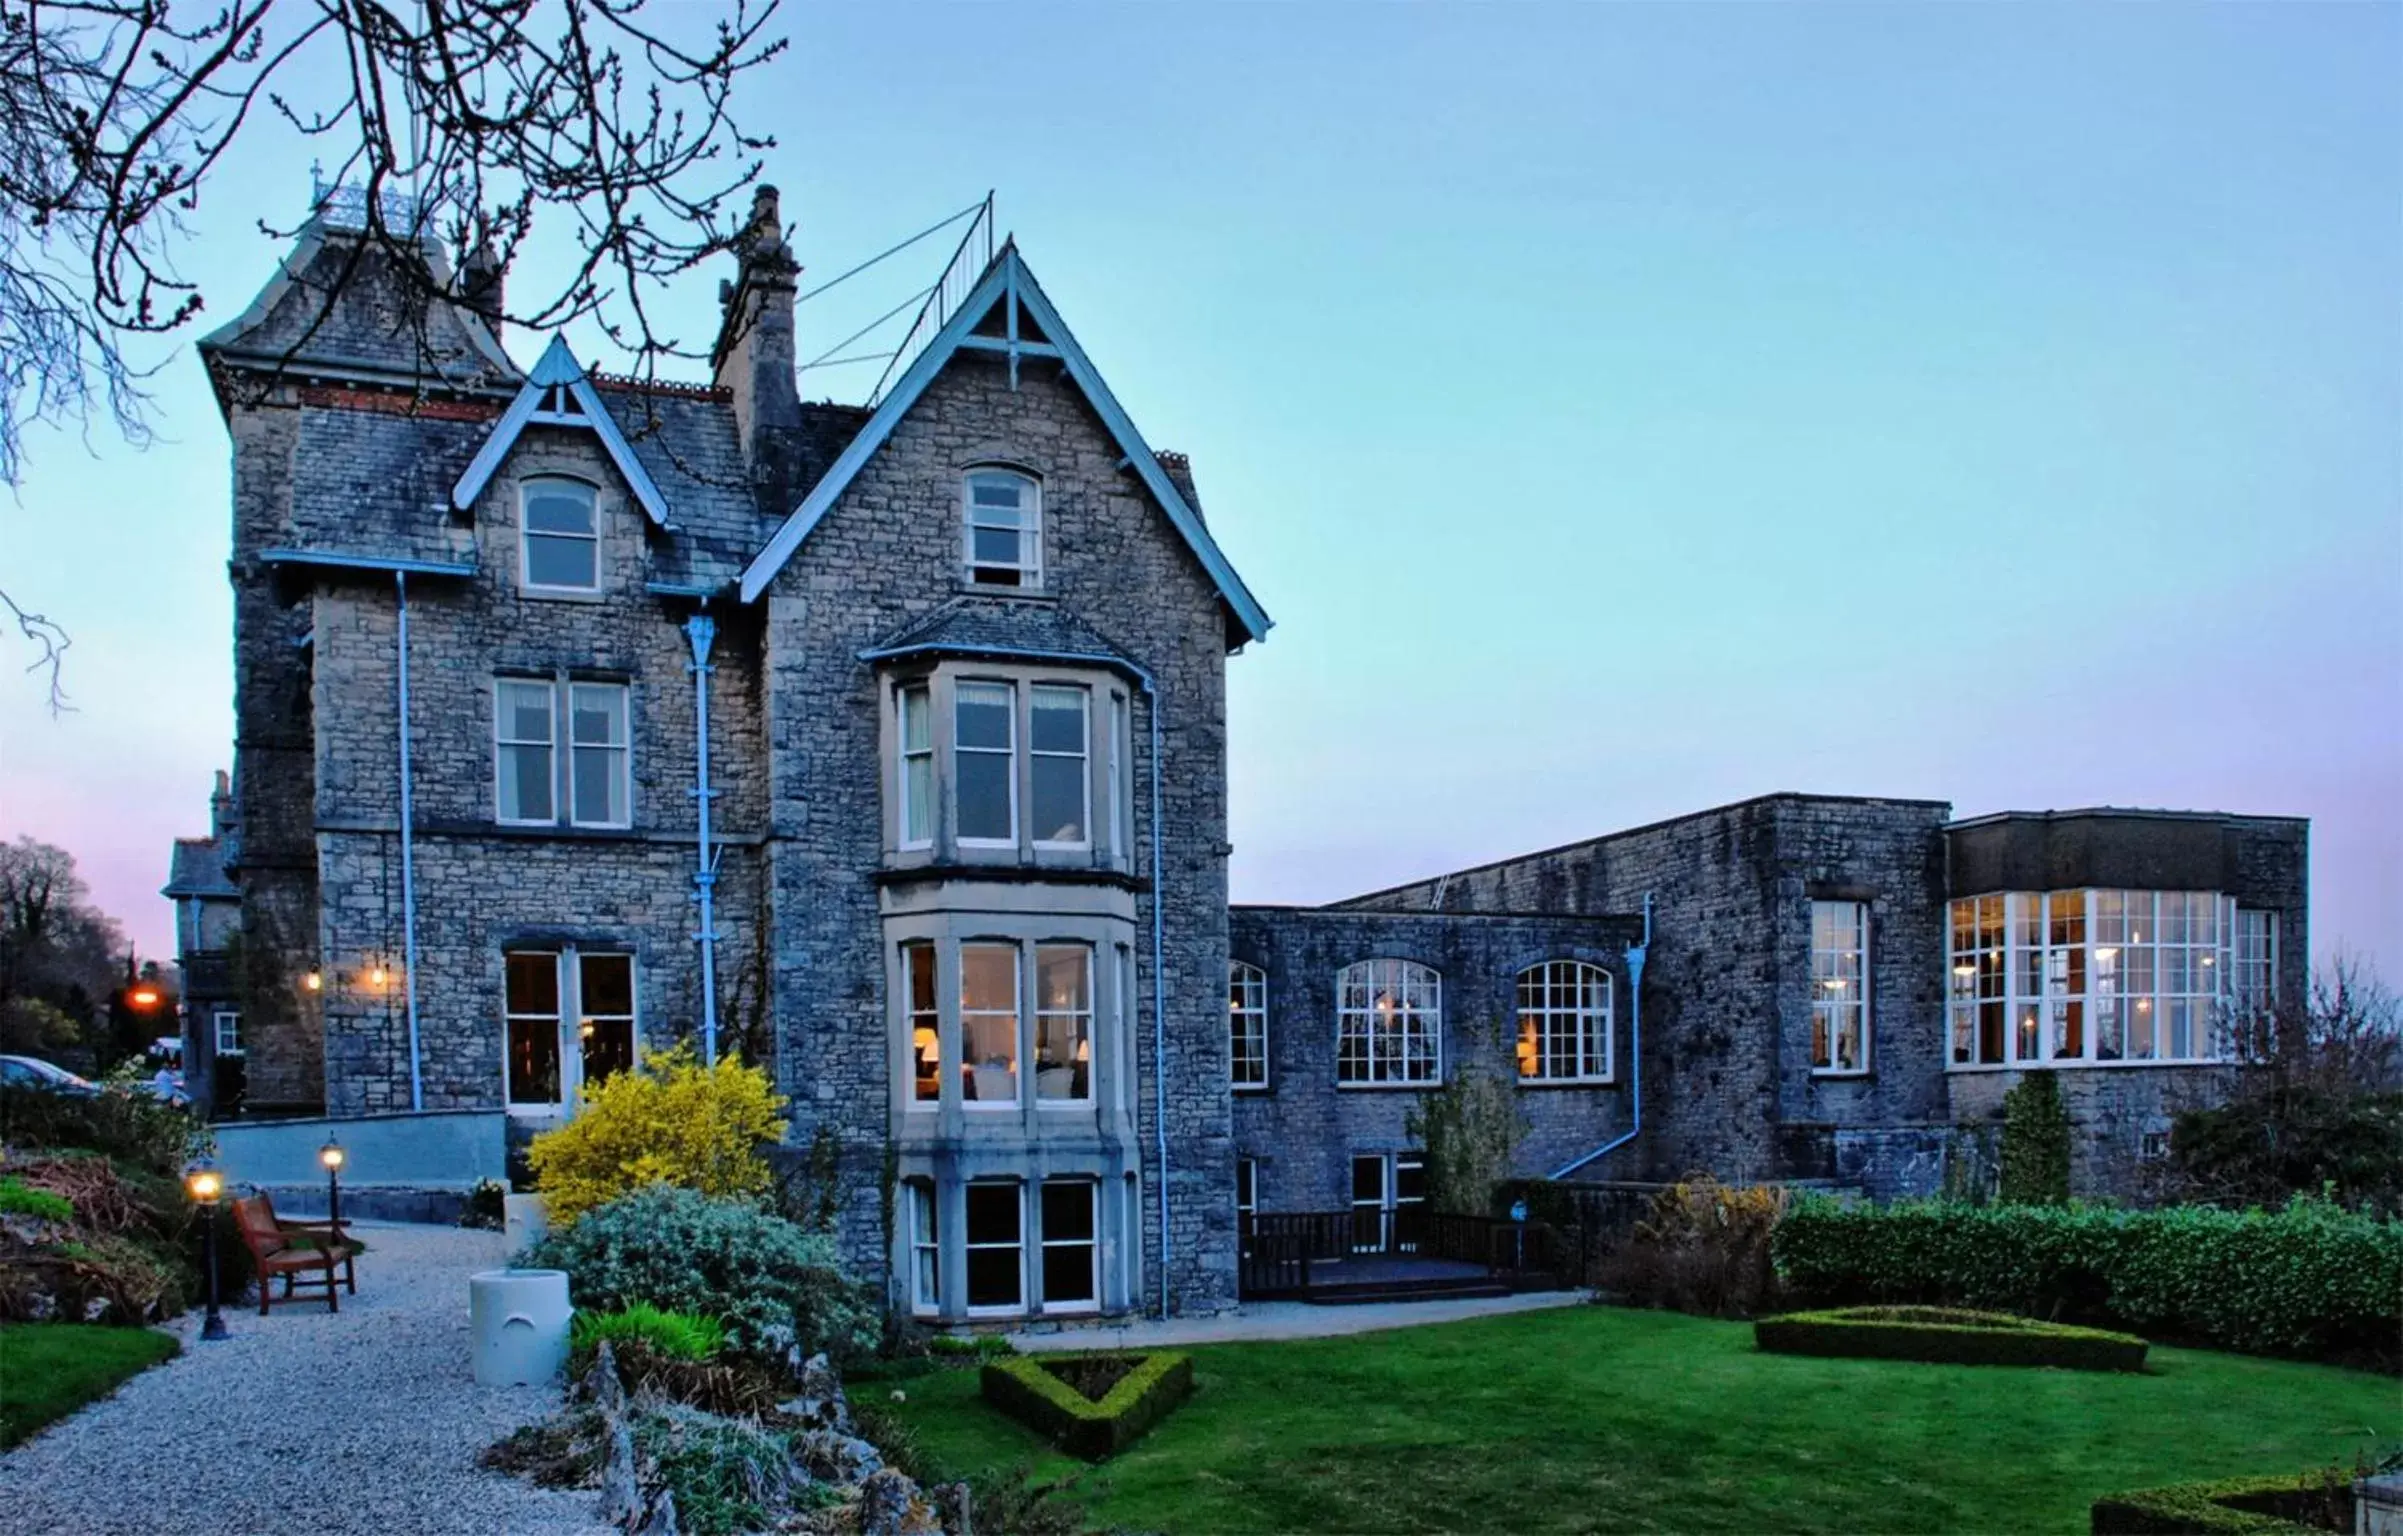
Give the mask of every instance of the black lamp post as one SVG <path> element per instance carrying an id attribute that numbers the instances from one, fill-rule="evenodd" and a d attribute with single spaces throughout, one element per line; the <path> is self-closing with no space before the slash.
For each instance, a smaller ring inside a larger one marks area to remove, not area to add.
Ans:
<path id="1" fill-rule="evenodd" d="M 223 1176 L 211 1159 L 202 1156 L 187 1167 L 183 1178 L 187 1192 L 200 1208 L 206 1231 L 205 1248 L 208 1288 L 208 1306 L 200 1338 L 210 1341 L 227 1339 L 229 1333 L 219 1309 L 219 1270 L 217 1250 L 217 1210 L 223 1190 Z"/>
<path id="2" fill-rule="evenodd" d="M 320 1149 L 319 1160 L 328 1173 L 329 1187 L 329 1217 L 330 1235 L 336 1242 L 340 1240 L 339 1178 L 341 1169 L 346 1161 L 346 1153 L 333 1134 L 329 1133 L 328 1139 Z"/>

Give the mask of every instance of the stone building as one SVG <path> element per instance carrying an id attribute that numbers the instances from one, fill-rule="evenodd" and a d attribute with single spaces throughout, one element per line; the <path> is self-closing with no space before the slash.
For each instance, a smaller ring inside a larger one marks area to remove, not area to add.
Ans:
<path id="1" fill-rule="evenodd" d="M 484 1112 L 516 1142 L 574 1113 L 587 1086 L 678 1040 L 766 1063 L 791 1104 L 793 1148 L 832 1152 L 845 1256 L 928 1319 L 1220 1309 L 1237 1299 L 1239 1211 L 1372 1211 L 1389 1226 L 1424 1192 L 1408 1107 L 1464 1069 L 1512 1082 L 1529 1124 L 1522 1172 L 1568 1176 L 1842 1177 L 1885 1194 L 1931 1187 L 1953 1122 L 1984 1115 L 2017 1072 L 2077 1066 L 2090 1185 L 2123 1183 L 2178 1094 L 2218 1072 L 2197 1021 L 2250 987 L 2299 989 L 2305 945 L 2301 822 L 2103 812 L 1953 822 L 1942 803 L 1777 795 L 1313 909 L 1228 907 L 1225 665 L 1270 624 L 1205 525 L 1190 464 L 1146 444 L 1013 245 L 1004 245 L 872 409 L 801 401 L 794 366 L 796 266 L 765 188 L 741 244 L 709 384 L 650 386 L 591 373 L 555 338 L 522 370 L 494 332 L 499 273 L 426 244 L 417 283 L 321 215 L 248 310 L 200 344 L 233 440 L 235 767 L 203 899 L 238 902 L 238 933 L 194 932 L 186 966 L 217 964 L 238 1017 L 249 1113 L 361 1118 Z"/>

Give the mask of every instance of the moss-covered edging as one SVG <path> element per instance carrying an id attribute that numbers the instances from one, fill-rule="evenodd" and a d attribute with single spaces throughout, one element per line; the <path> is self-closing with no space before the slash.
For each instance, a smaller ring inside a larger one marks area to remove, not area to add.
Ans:
<path id="1" fill-rule="evenodd" d="M 1937 1363 L 2030 1366 L 2106 1371 L 2140 1371 L 2149 1345 L 2134 1335 L 2049 1323 L 2010 1314 L 1930 1307 L 1887 1306 L 1796 1313 L 1762 1319 L 1755 1323 L 1756 1344 L 1764 1351 L 1820 1356 L 1912 1360 Z"/>
<path id="2" fill-rule="evenodd" d="M 2351 1532 L 2351 1488 L 2309 1475 L 2289 1473 L 2186 1483 L 2106 1495 L 2091 1504 L 2090 1519 L 2093 1536 L 2321 1536 L 2330 1531 Z M 2330 1523 L 2310 1523 L 2299 1517 L 2324 1512 Z"/>
<path id="3" fill-rule="evenodd" d="M 1072 1454 L 1094 1462 L 1108 1458 L 1132 1444 L 1186 1400 L 1194 1389 L 1190 1355 L 1176 1352 L 1148 1353 L 1098 1401 L 1089 1399 L 1047 1368 L 1042 1356 L 1005 1357 L 984 1364 L 980 1376 L 981 1393 L 989 1403 L 1046 1436 Z"/>

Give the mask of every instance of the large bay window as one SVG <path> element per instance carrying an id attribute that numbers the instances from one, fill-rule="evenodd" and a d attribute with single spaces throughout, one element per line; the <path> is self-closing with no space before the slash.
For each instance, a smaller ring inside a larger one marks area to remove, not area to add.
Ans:
<path id="1" fill-rule="evenodd" d="M 897 943 L 892 1020 L 897 1036 L 895 1094 L 912 1111 L 941 1109 L 951 1084 L 958 1104 L 973 1112 L 1094 1107 L 1107 1043 L 1121 1038 L 1126 985 L 1122 971 L 1111 972 L 1110 1014 L 1099 1009 L 1099 944 L 1079 938 L 910 938 Z"/>
<path id="2" fill-rule="evenodd" d="M 983 665 L 961 664 L 892 685 L 887 703 L 892 847 L 903 853 L 955 849 L 982 863 L 1010 854 L 1035 862 L 1087 864 L 1097 850 L 1122 865 L 1131 855 L 1132 800 L 1129 698 L 1106 680 L 1065 681 L 1029 669 L 1015 676 L 990 675 Z"/>
<path id="3" fill-rule="evenodd" d="M 1338 974 L 1338 1084 L 1352 1086 L 1429 1086 L 1440 1081 L 1441 983 L 1439 974 L 1425 965 L 1405 960 L 1373 959 L 1350 965 Z"/>
<path id="4" fill-rule="evenodd" d="M 1815 1073 L 1836 1075 L 1866 1072 L 1869 1065 L 1868 954 L 1869 906 L 1861 901 L 1821 901 L 1811 903 L 1812 933 L 1811 966 L 1812 1068 Z"/>
<path id="5" fill-rule="evenodd" d="M 1521 972 L 1517 979 L 1517 1020 L 1516 1069 L 1522 1083 L 1609 1081 L 1612 986 L 1610 975 L 1597 965 L 1561 960 L 1540 963 Z"/>
<path id="6" fill-rule="evenodd" d="M 2112 890 L 1999 893 L 1956 900 L 1951 904 L 1950 997 L 1951 1061 L 1957 1067 L 2213 1061 L 2223 1059 L 2225 1013 L 2235 996 L 2229 946 L 2240 934 L 2234 903 L 2215 893 Z"/>

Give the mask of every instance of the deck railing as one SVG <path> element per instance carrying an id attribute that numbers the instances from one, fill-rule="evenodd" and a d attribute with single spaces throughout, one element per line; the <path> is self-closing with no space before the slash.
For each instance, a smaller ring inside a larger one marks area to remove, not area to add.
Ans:
<path id="1" fill-rule="evenodd" d="M 1516 1287 L 1535 1288 L 1564 1283 L 1560 1270 L 1565 1249 L 1558 1233 L 1547 1224 L 1441 1213 L 1406 1206 L 1390 1210 L 1366 1206 L 1339 1212 L 1260 1213 L 1248 1216 L 1241 1235 L 1240 1288 L 1246 1298 L 1301 1294 L 1326 1277 L 1328 1266 L 1365 1258 L 1413 1257 L 1471 1264 Z"/>

